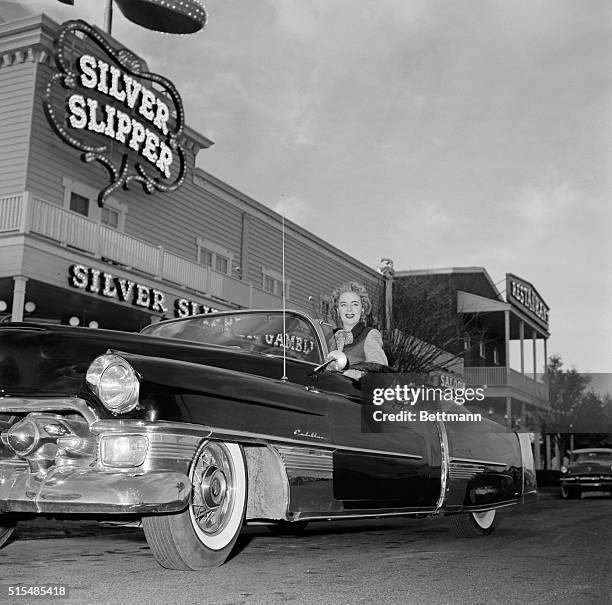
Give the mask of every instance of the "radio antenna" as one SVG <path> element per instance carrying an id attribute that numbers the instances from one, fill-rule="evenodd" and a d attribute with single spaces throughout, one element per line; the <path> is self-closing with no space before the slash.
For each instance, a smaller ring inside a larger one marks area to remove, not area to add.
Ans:
<path id="1" fill-rule="evenodd" d="M 286 291 L 285 268 L 285 223 L 284 214 L 281 214 L 282 236 L 282 306 L 283 352 L 283 375 L 281 379 L 283 381 L 288 381 L 288 378 L 286 374 L 286 348 L 287 344 L 286 321 Z"/>

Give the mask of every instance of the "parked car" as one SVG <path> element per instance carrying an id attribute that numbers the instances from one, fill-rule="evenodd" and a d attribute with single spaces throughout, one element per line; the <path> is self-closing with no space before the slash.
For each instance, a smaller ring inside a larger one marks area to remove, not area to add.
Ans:
<path id="1" fill-rule="evenodd" d="M 512 433 L 488 419 L 474 423 L 436 422 L 402 423 L 389 432 L 363 432 L 361 383 L 326 367 L 327 343 L 323 324 L 302 313 L 250 310 L 202 315 L 156 323 L 136 334 L 94 329 L 28 324 L 1 324 L 0 332 L 0 543 L 9 538 L 17 515 L 128 514 L 141 518 L 147 542 L 161 566 L 174 569 L 201 569 L 225 562 L 245 522 L 269 522 L 274 530 L 302 529 L 308 521 L 410 515 L 446 515 L 452 530 L 461 536 L 489 535 L 496 525 L 498 509 L 538 498 L 529 436 Z"/>
<path id="2" fill-rule="evenodd" d="M 612 492 L 612 448 L 583 448 L 569 452 L 569 462 L 561 468 L 561 494 L 564 499 L 579 498 L 583 492 L 592 491 L 603 491 Z"/>

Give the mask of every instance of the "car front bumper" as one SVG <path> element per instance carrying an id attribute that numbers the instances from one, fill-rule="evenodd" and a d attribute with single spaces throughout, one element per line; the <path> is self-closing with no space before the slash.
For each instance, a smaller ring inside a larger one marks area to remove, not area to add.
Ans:
<path id="1" fill-rule="evenodd" d="M 597 489 L 612 490 L 612 475 L 605 475 L 601 476 L 591 476 L 561 477 L 561 486 L 568 488 L 593 489 Z"/>
<path id="2" fill-rule="evenodd" d="M 182 473 L 173 471 L 153 471 L 138 475 L 121 472 L 106 472 L 94 469 L 72 468 L 56 468 L 43 475 L 31 474 L 26 466 L 7 462 L 0 464 L 0 513 L 14 512 L 67 514 L 78 513 L 163 513 L 180 511 L 187 506 L 191 491 L 191 484 L 187 476 Z"/>

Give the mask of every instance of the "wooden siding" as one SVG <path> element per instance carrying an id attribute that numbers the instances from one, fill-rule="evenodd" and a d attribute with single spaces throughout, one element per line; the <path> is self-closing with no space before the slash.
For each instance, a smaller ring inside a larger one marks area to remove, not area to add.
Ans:
<path id="1" fill-rule="evenodd" d="M 367 272 L 360 268 L 357 263 L 352 267 L 344 265 L 332 252 L 314 244 L 308 245 L 286 232 L 285 239 L 285 274 L 287 279 L 291 280 L 289 299 L 309 308 L 309 296 L 313 296 L 318 306 L 319 297 L 330 294 L 332 290 L 343 282 L 351 280 L 359 281 L 365 284 L 373 300 L 378 299 L 381 291 L 379 285 L 380 278 L 373 272 Z M 282 272 L 282 234 L 280 222 L 277 227 L 254 218 L 251 223 L 249 254 L 249 269 L 248 280 L 262 288 L 262 267 Z"/>
<path id="2" fill-rule="evenodd" d="M 23 239 L 20 237 L 12 237 L 9 239 L 0 240 L 0 278 L 5 277 L 10 277 L 23 274 Z"/>
<path id="3" fill-rule="evenodd" d="M 28 144 L 32 113 L 33 89 L 35 78 L 35 64 L 30 62 L 0 67 L 0 139 L 1 143 L 0 148 L 0 195 L 21 192 L 25 189 L 25 176 L 28 153 Z"/>

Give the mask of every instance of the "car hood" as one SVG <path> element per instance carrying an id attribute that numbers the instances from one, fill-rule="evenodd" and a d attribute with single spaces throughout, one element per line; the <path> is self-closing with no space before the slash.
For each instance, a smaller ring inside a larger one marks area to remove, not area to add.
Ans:
<path id="1" fill-rule="evenodd" d="M 0 324 L 0 396 L 37 396 L 74 396 L 82 390 L 87 369 L 94 358 L 110 350 L 144 356 L 169 359 L 229 369 L 272 378 L 280 378 L 278 358 L 238 350 L 226 347 L 152 337 L 135 333 L 56 326 L 51 327 L 32 324 Z"/>
<path id="2" fill-rule="evenodd" d="M 612 463 L 608 462 L 590 461 L 589 462 L 573 464 L 568 467 L 569 471 L 572 475 L 581 474 L 606 473 L 612 473 Z"/>

